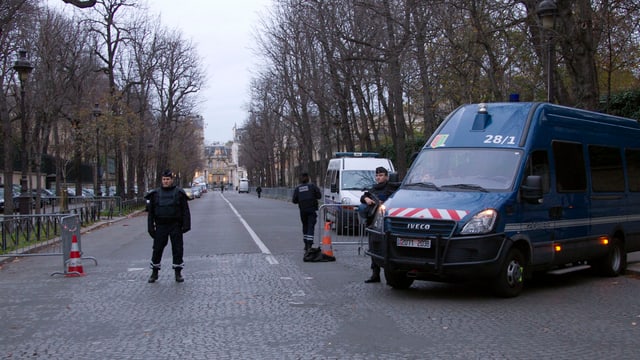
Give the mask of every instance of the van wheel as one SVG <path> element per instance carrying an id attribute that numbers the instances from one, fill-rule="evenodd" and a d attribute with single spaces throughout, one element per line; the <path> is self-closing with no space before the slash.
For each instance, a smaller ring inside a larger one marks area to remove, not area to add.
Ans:
<path id="1" fill-rule="evenodd" d="M 388 285 L 395 289 L 401 290 L 408 289 L 413 283 L 414 279 L 407 277 L 405 272 L 390 271 L 384 268 L 384 274 L 386 281 L 387 285 Z"/>
<path id="2" fill-rule="evenodd" d="M 518 296 L 522 291 L 524 282 L 525 262 L 524 256 L 520 250 L 516 248 L 511 248 L 508 253 L 502 266 L 497 276 L 493 282 L 493 288 L 496 295 L 507 298 Z"/>
<path id="3" fill-rule="evenodd" d="M 595 270 L 600 274 L 604 276 L 615 277 L 625 272 L 627 264 L 626 259 L 627 256 L 622 243 L 619 239 L 613 238 L 609 246 L 609 250 L 607 255 L 595 261 L 594 266 Z"/>

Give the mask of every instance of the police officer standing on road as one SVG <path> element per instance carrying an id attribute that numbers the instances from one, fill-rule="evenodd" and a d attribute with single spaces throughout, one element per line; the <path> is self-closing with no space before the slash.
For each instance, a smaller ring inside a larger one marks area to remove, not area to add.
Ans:
<path id="1" fill-rule="evenodd" d="M 183 234 L 189 231 L 191 227 L 190 213 L 187 196 L 183 189 L 174 185 L 173 173 L 169 170 L 165 170 L 162 174 L 162 186 L 149 192 L 145 197 L 148 202 L 148 233 L 154 239 L 151 263 L 152 273 L 148 280 L 149 283 L 154 283 L 158 278 L 158 273 L 161 267 L 161 262 L 163 251 L 167 244 L 170 237 L 173 261 L 173 268 L 175 271 L 175 282 L 184 282 L 181 272 L 184 265 L 183 260 Z"/>
<path id="2" fill-rule="evenodd" d="M 316 185 L 310 182 L 309 173 L 302 173 L 300 177 L 300 183 L 295 189 L 293 195 L 292 202 L 298 205 L 300 212 L 300 218 L 302 223 L 304 248 L 305 252 L 312 247 L 314 239 L 314 231 L 317 220 L 318 201 L 321 197 L 321 191 Z"/>
<path id="3" fill-rule="evenodd" d="M 376 184 L 367 192 L 361 196 L 360 202 L 369 206 L 375 205 L 375 201 L 371 196 L 372 193 L 381 203 L 387 200 L 390 195 L 397 189 L 397 185 L 389 182 L 389 177 L 388 170 L 383 167 L 377 167 L 375 170 L 375 176 Z M 371 262 L 372 275 L 364 283 L 377 283 L 381 281 L 380 276 L 380 268 L 372 259 Z"/>

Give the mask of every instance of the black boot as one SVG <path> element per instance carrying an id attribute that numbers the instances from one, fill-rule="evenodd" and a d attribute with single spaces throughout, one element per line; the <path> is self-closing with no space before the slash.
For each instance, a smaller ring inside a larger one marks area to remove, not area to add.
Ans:
<path id="1" fill-rule="evenodd" d="M 371 275 L 371 277 L 366 280 L 365 279 L 365 283 L 379 283 L 381 280 L 380 275 L 375 273 Z"/>
<path id="2" fill-rule="evenodd" d="M 365 283 L 377 283 L 381 282 L 380 273 L 380 267 L 372 263 L 371 267 L 372 269 L 372 273 L 369 279 L 365 280 Z"/>
<path id="3" fill-rule="evenodd" d="M 159 269 L 155 268 L 153 270 L 152 268 L 152 273 L 148 280 L 148 283 L 154 283 L 157 279 L 158 281 L 158 275 Z"/>
<path id="4" fill-rule="evenodd" d="M 307 241 L 303 242 L 305 243 L 304 250 L 305 252 L 309 250 L 313 246 L 313 242 Z"/>
<path id="5" fill-rule="evenodd" d="M 181 270 L 180 268 L 176 268 L 175 271 L 175 281 L 180 283 L 184 282 L 184 279 L 181 274 Z"/>

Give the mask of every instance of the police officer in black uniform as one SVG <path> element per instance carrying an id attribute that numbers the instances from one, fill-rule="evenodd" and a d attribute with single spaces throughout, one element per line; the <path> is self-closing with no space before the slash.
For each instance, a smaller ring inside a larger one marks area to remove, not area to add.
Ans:
<path id="1" fill-rule="evenodd" d="M 305 252 L 313 246 L 314 236 L 314 231 L 317 220 L 318 200 L 322 196 L 319 188 L 314 184 L 310 182 L 309 173 L 302 173 L 300 177 L 300 183 L 294 190 L 292 201 L 294 204 L 298 204 L 303 230 L 303 239 Z"/>
<path id="2" fill-rule="evenodd" d="M 374 206 L 376 203 L 371 194 L 373 195 L 382 203 L 397 190 L 399 184 L 391 183 L 389 181 L 389 177 L 388 170 L 383 167 L 377 167 L 375 170 L 375 176 L 376 184 L 361 196 L 360 202 L 369 206 Z M 372 259 L 371 264 L 372 274 L 364 283 L 377 283 L 381 281 L 380 276 L 380 268 Z"/>
<path id="3" fill-rule="evenodd" d="M 154 239 L 151 263 L 152 273 L 148 280 L 149 283 L 154 283 L 158 278 L 158 273 L 161 267 L 161 262 L 163 251 L 167 244 L 170 237 L 172 250 L 173 264 L 173 268 L 175 271 L 175 282 L 184 282 L 181 272 L 184 265 L 183 260 L 183 234 L 190 230 L 191 226 L 190 212 L 189 208 L 187 195 L 183 189 L 173 184 L 173 173 L 169 170 L 165 170 L 162 174 L 162 186 L 149 192 L 145 197 L 148 203 L 148 233 Z"/>

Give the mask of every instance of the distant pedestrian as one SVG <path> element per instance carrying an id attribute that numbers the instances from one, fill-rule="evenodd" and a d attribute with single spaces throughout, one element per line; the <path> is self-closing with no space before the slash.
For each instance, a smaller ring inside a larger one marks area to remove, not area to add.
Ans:
<path id="1" fill-rule="evenodd" d="M 191 221 L 187 195 L 183 189 L 174 185 L 173 173 L 169 170 L 165 170 L 162 174 L 162 187 L 153 190 L 144 197 L 148 202 L 148 233 L 154 239 L 151 263 L 152 273 L 147 282 L 154 283 L 158 278 L 158 273 L 161 268 L 161 261 L 163 252 L 170 238 L 175 276 L 175 281 L 184 282 L 181 272 L 184 266 L 183 259 L 183 234 L 189 231 L 191 227 Z"/>
<path id="2" fill-rule="evenodd" d="M 222 183 L 220 187 L 221 192 L 224 192 L 224 186 Z"/>
<path id="3" fill-rule="evenodd" d="M 293 194 L 292 202 L 298 205 L 300 212 L 300 217 L 302 224 L 304 248 L 305 252 L 313 246 L 314 236 L 314 231 L 317 220 L 318 201 L 321 197 L 321 191 L 316 185 L 310 182 L 309 173 L 303 173 L 300 177 L 301 184 L 296 187 Z"/>
<path id="4" fill-rule="evenodd" d="M 259 199 L 261 196 L 262 189 L 259 185 L 256 189 L 257 195 Z"/>

